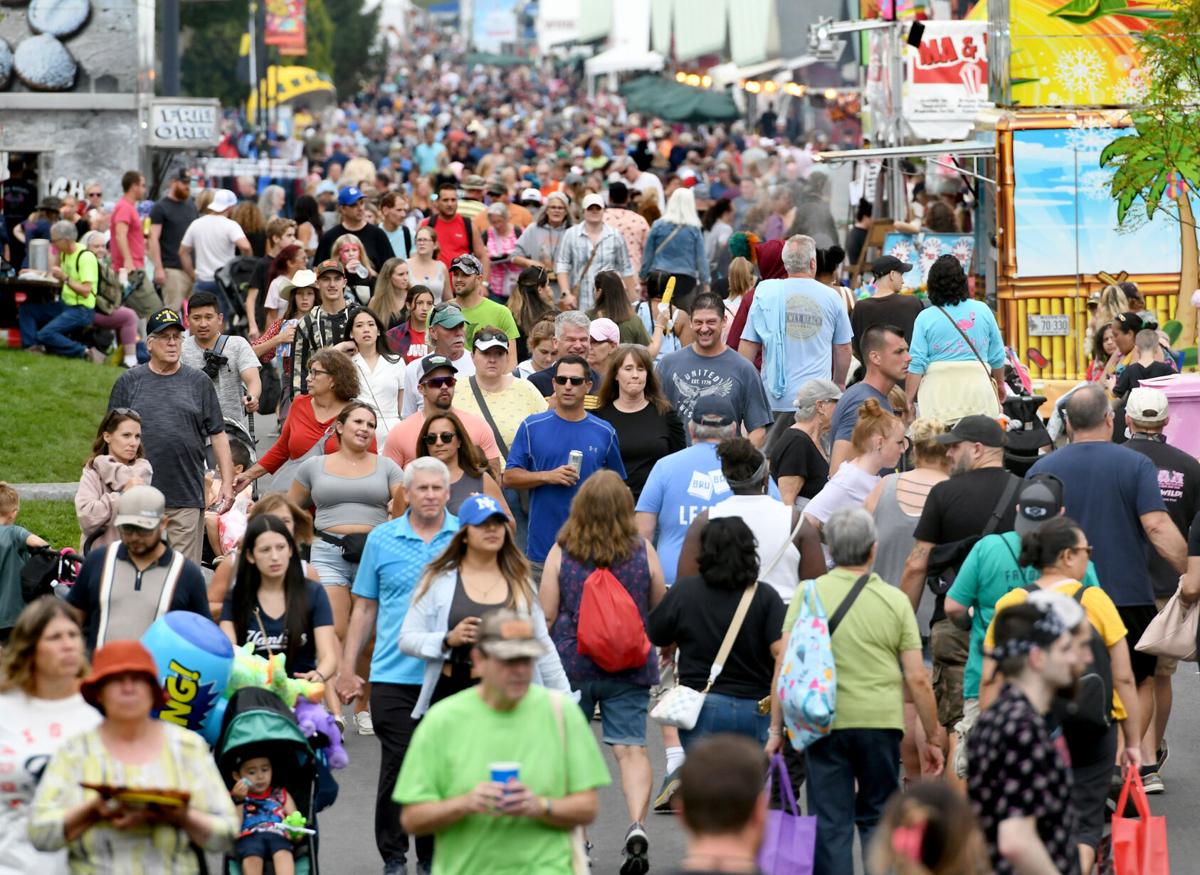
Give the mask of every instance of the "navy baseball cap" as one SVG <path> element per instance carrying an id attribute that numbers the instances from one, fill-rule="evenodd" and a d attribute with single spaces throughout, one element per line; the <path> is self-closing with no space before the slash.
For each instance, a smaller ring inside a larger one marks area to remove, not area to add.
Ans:
<path id="1" fill-rule="evenodd" d="M 712 396 L 704 396 L 697 400 L 691 415 L 691 421 L 697 424 L 718 427 L 730 425 L 737 420 L 736 413 L 731 403 L 723 399 Z"/>
<path id="2" fill-rule="evenodd" d="M 338 195 L 338 202 L 339 206 L 351 206 L 366 198 L 358 187 L 350 186 L 341 190 Z"/>

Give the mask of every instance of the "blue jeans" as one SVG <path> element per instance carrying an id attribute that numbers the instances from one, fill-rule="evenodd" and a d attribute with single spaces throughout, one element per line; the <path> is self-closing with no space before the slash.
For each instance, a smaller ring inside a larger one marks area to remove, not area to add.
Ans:
<path id="1" fill-rule="evenodd" d="M 844 729 L 831 731 L 830 735 L 810 745 L 805 751 L 807 799 L 810 813 L 817 817 L 817 838 L 813 875 L 839 875 L 853 871 L 853 849 L 854 827 L 858 827 L 862 848 L 866 849 L 886 803 L 899 786 L 899 748 L 902 732 L 891 729 Z"/>
<path id="2" fill-rule="evenodd" d="M 695 727 L 691 730 L 680 730 L 681 743 L 686 752 L 690 745 L 709 735 L 728 732 L 743 735 L 765 744 L 770 723 L 770 716 L 758 714 L 758 700 L 713 693 L 708 693 Z"/>
<path id="3" fill-rule="evenodd" d="M 84 356 L 87 350 L 86 346 L 68 336 L 69 333 L 89 326 L 93 323 L 94 312 L 91 308 L 80 306 L 64 306 L 61 311 L 38 331 L 36 337 L 38 344 L 44 347 L 47 352 L 64 357 L 77 358 Z"/>
<path id="4" fill-rule="evenodd" d="M 22 348 L 27 348 L 38 345 L 37 335 L 40 328 L 50 322 L 64 311 L 64 306 L 59 299 L 44 301 L 34 301 L 27 298 L 18 308 L 18 321 L 20 332 L 20 339 Z"/>

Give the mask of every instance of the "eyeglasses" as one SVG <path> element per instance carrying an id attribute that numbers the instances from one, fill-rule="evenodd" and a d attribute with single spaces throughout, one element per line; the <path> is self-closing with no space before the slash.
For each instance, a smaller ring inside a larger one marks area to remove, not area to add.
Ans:
<path id="1" fill-rule="evenodd" d="M 580 376 L 555 376 L 554 381 L 557 385 L 564 386 L 568 384 L 568 383 L 573 386 L 580 386 L 585 382 L 587 378 Z"/>
<path id="2" fill-rule="evenodd" d="M 422 385 L 437 389 L 448 387 L 453 388 L 456 384 L 456 378 L 451 376 L 430 378 L 424 381 Z"/>
<path id="3" fill-rule="evenodd" d="M 439 441 L 443 444 L 449 445 L 458 435 L 453 432 L 441 432 L 437 433 L 431 432 L 426 434 L 424 440 L 427 446 L 435 446 Z"/>
<path id="4" fill-rule="evenodd" d="M 1087 545 L 1085 546 L 1077 546 L 1068 548 L 1072 553 L 1080 551 L 1085 551 L 1090 558 L 1093 554 L 1093 549 L 1094 549 L 1092 545 Z"/>
<path id="5" fill-rule="evenodd" d="M 509 340 L 508 335 L 501 331 L 493 329 L 484 329 L 477 333 L 474 338 L 475 343 L 482 341 L 486 342 L 495 339 L 507 344 Z"/>
<path id="6" fill-rule="evenodd" d="M 128 535 L 145 534 L 151 534 L 156 532 L 156 529 L 147 529 L 141 526 L 131 525 L 122 525 L 117 527 L 119 533 Z"/>
<path id="7" fill-rule="evenodd" d="M 86 195 L 87 198 L 99 198 L 103 197 L 102 192 L 87 192 Z"/>
<path id="8" fill-rule="evenodd" d="M 308 370 L 308 374 L 311 376 L 327 376 L 331 372 L 310 367 Z"/>

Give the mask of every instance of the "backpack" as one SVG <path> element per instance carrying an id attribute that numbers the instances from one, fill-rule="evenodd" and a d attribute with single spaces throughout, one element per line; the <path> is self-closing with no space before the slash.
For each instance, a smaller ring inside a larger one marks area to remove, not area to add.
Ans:
<path id="1" fill-rule="evenodd" d="M 617 672 L 641 667 L 645 664 L 651 645 L 645 631 L 641 615 L 629 592 L 607 568 L 598 568 L 591 572 L 584 582 L 580 603 L 577 628 L 578 653 L 589 657 L 598 667 L 607 672 Z"/>
<path id="2" fill-rule="evenodd" d="M 1068 739 L 1084 735 L 1094 736 L 1097 730 L 1107 729 L 1111 722 L 1111 712 L 1113 700 L 1113 682 L 1110 656 L 1107 645 L 1093 624 L 1093 633 L 1090 638 L 1092 661 L 1077 682 L 1074 695 L 1068 699 L 1056 695 L 1051 711 L 1052 715 L 1062 727 L 1064 734 Z M 1086 587 L 1081 583 L 1072 598 L 1081 606 Z M 1024 588 L 1028 592 L 1039 590 L 1036 584 L 1029 584 Z"/>
<path id="3" fill-rule="evenodd" d="M 798 615 L 791 629 L 779 676 L 778 695 L 781 701 L 787 737 L 795 750 L 800 751 L 829 734 L 835 718 L 836 704 L 836 667 L 832 651 L 831 637 L 850 607 L 869 581 L 869 572 L 859 578 L 828 622 L 813 579 L 805 582 Z"/>

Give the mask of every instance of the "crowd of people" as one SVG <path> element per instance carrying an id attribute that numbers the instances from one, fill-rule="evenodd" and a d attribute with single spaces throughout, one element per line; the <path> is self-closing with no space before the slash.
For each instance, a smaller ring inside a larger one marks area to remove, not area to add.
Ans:
<path id="1" fill-rule="evenodd" d="M 618 871 L 648 872 L 655 812 L 679 812 L 690 839 L 681 872 L 754 872 L 767 818 L 766 753 L 783 758 L 776 775 L 817 819 L 813 872 L 850 873 L 856 829 L 872 873 L 1093 872 L 1103 843 L 1109 791 L 1128 773 L 1161 794 L 1174 662 L 1133 648 L 1170 599 L 1200 600 L 1200 463 L 1166 441 L 1167 396 L 1140 381 L 1174 371 L 1174 356 L 1135 287 L 1111 286 L 1092 303 L 1089 377 L 1056 405 L 1050 446 L 1028 471 L 1013 464 L 1002 409 L 1013 376 L 999 326 L 953 255 L 932 264 L 923 298 L 902 292 L 906 262 L 880 256 L 862 298 L 836 281 L 847 257 L 811 147 L 735 127 L 689 131 L 629 122 L 612 98 L 572 104 L 573 85 L 537 67 L 461 70 L 438 35 L 417 34 L 411 52 L 394 57 L 391 87 L 297 125 L 312 174 L 297 197 L 254 180 L 196 192 L 186 171 L 142 217 L 145 177 L 130 170 L 109 216 L 45 202 L 20 236 L 50 239 L 58 299 L 21 305 L 22 343 L 31 351 L 108 361 L 90 340 L 111 329 L 122 366 L 75 497 L 84 562 L 67 598 L 20 603 L 20 560 L 46 542 L 17 524 L 17 493 L 0 484 L 0 775 L 0 870 L 195 871 L 192 845 L 286 866 L 287 843 L 245 840 L 242 817 L 276 790 L 260 756 L 223 775 L 196 737 L 149 717 L 161 698 L 154 661 L 135 639 L 168 610 L 208 616 L 234 645 L 286 656 L 289 673 L 327 686 L 323 704 L 342 730 L 378 737 L 381 753 L 373 829 L 383 871 L 578 870 L 609 772 L 588 722 L 615 758 L 628 822 Z M 826 736 L 799 744 L 778 682 L 815 603 L 827 610 L 838 705 Z M 103 800 L 79 782 L 169 787 L 190 793 L 187 806 L 151 812 Z M 681 686 L 704 696 L 691 725 L 649 720 Z M 952 201 L 916 193 L 917 223 L 963 223 Z M 220 281 L 222 267 L 255 258 L 241 288 Z M 667 764 L 654 775 L 647 733 L 660 731 Z M 279 423 L 261 455 L 254 431 L 267 413 Z"/>

